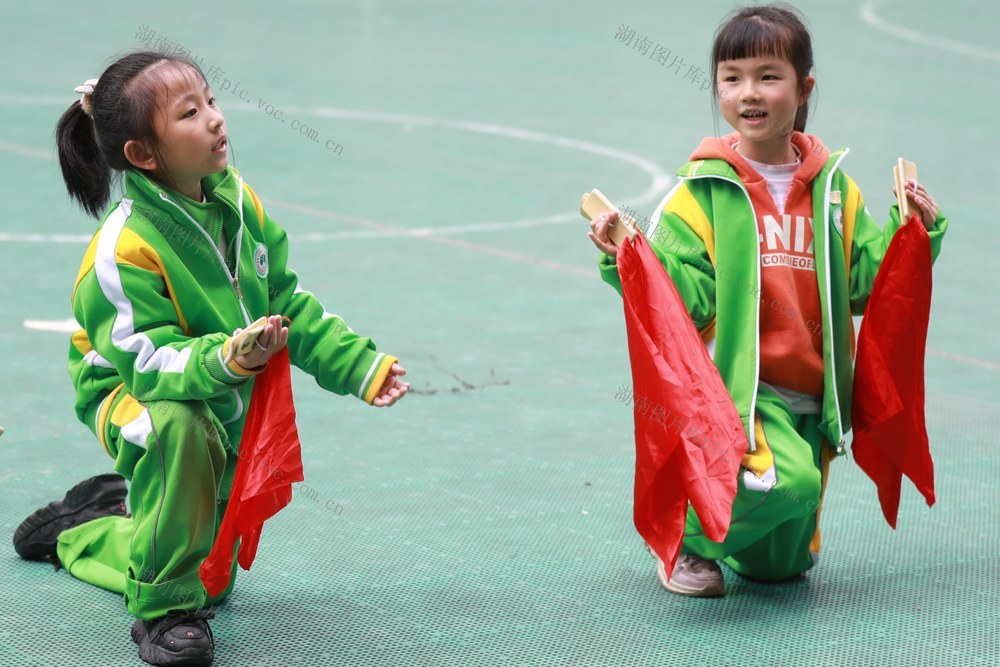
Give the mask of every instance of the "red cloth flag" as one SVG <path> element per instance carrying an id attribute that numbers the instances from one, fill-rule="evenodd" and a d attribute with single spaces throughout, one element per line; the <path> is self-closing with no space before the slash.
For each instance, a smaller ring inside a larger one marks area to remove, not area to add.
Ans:
<path id="1" fill-rule="evenodd" d="M 229 585 L 235 542 L 241 539 L 237 560 L 244 571 L 249 569 L 255 557 L 263 522 L 272 517 L 290 502 L 292 497 L 291 483 L 304 480 L 300 446 L 291 391 L 290 368 L 287 347 L 270 358 L 266 370 L 255 377 L 251 401 L 242 436 L 230 499 L 212 549 L 200 568 L 199 575 L 209 596 L 219 595 Z"/>
<path id="2" fill-rule="evenodd" d="M 739 414 L 671 279 L 641 233 L 631 243 L 624 241 L 617 252 L 617 264 L 621 280 L 633 384 L 636 461 L 634 496 L 634 523 L 640 534 L 665 565 L 666 572 L 671 574 L 681 547 L 689 501 L 697 514 L 708 538 L 721 543 L 728 532 L 739 466 L 749 444 Z"/>
<path id="3" fill-rule="evenodd" d="M 911 215 L 908 222 L 895 233 L 875 279 L 859 334 L 852 401 L 853 451 L 856 462 L 876 484 L 882 511 L 890 526 L 896 528 L 902 475 L 909 476 L 930 507 L 935 501 L 933 469 L 925 423 L 924 362 L 932 286 L 932 259 L 929 237 L 918 215 Z"/>

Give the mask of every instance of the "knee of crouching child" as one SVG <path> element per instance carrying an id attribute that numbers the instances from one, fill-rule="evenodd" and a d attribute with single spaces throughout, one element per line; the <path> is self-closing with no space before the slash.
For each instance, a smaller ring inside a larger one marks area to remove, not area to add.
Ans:
<path id="1" fill-rule="evenodd" d="M 790 511 L 797 516 L 806 516 L 817 511 L 820 503 L 822 488 L 821 476 L 818 470 L 808 470 L 790 474 L 786 471 L 784 475 L 779 473 L 778 480 L 775 490 L 788 506 Z"/>
<path id="2" fill-rule="evenodd" d="M 159 400 L 145 403 L 154 424 L 160 432 L 165 429 L 174 427 L 181 428 L 188 432 L 202 433 L 213 440 L 224 436 L 217 425 L 218 423 L 205 401 L 193 400 L 188 401 L 180 400 Z"/>

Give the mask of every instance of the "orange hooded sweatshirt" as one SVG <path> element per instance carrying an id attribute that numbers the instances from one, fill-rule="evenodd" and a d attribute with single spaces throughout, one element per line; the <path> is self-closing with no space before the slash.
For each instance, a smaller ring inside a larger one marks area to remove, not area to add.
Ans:
<path id="1" fill-rule="evenodd" d="M 823 393 L 823 366 L 820 305 L 814 255 L 811 182 L 822 169 L 830 153 L 816 136 L 794 132 L 790 139 L 800 154 L 801 163 L 794 175 L 785 205 L 784 213 L 780 214 L 768 188 L 767 182 L 733 147 L 739 140 L 738 132 L 719 138 L 706 138 L 691 156 L 691 160 L 722 159 L 732 166 L 745 186 L 755 211 L 760 247 L 761 292 L 757 295 L 760 299 L 760 379 L 769 384 L 818 397 Z"/>

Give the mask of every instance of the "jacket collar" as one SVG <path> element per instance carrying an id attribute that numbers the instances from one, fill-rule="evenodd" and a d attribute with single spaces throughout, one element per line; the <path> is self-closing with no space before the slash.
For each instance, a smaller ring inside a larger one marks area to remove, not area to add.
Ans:
<path id="1" fill-rule="evenodd" d="M 175 196 L 166 188 L 138 170 L 130 169 L 125 172 L 125 197 L 139 203 L 141 207 L 154 209 L 174 219 L 184 219 L 184 215 L 176 206 L 163 206 L 163 199 L 175 200 Z M 207 201 L 217 202 L 237 216 L 241 223 L 243 218 L 241 206 L 242 198 L 242 179 L 236 169 L 229 165 L 224 171 L 202 178 L 202 187 Z"/>
<path id="2" fill-rule="evenodd" d="M 739 135 L 735 132 L 723 137 L 706 137 L 690 157 L 690 161 L 681 167 L 676 174 L 682 178 L 702 176 L 718 176 L 740 181 L 749 187 L 764 185 L 763 179 L 732 147 L 735 142 L 739 140 Z M 802 181 L 801 185 L 805 185 L 812 181 L 829 162 L 830 152 L 817 137 L 799 132 L 793 132 L 791 139 L 799 151 L 803 163 L 796 175 L 796 180 Z"/>

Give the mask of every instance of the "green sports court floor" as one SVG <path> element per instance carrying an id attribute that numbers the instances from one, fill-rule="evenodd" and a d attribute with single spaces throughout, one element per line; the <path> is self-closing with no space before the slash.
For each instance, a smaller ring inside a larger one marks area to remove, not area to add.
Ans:
<path id="1" fill-rule="evenodd" d="M 814 35 L 819 87 L 809 129 L 832 147 L 852 147 L 844 166 L 860 185 L 876 218 L 887 221 L 893 161 L 909 157 L 953 224 L 937 267 L 927 361 L 927 419 L 936 466 L 938 504 L 929 510 L 910 484 L 905 487 L 897 532 L 883 523 L 873 485 L 848 458 L 835 463 L 824 509 L 822 562 L 801 583 L 765 586 L 726 573 L 728 598 L 694 601 L 663 592 L 631 520 L 631 412 L 615 395 L 630 380 L 620 299 L 597 278 L 596 253 L 575 210 L 581 193 L 597 186 L 618 202 L 650 212 L 700 137 L 717 132 L 708 97 L 690 66 L 705 68 L 712 34 L 731 2 L 404 2 L 21 2 L 0 1 L 0 283 L 2 290 L 0 405 L 0 533 L 9 537 L 24 517 L 84 477 L 110 470 L 110 460 L 74 416 L 66 363 L 70 289 L 94 223 L 69 203 L 52 143 L 55 122 L 85 78 L 97 77 L 113 54 L 144 46 L 181 46 L 203 61 L 227 117 L 237 166 L 292 237 L 292 259 L 305 287 L 403 363 L 417 392 L 387 411 L 322 392 L 304 373 L 294 380 L 307 477 L 288 508 L 265 527 L 258 558 L 214 623 L 219 666 L 448 665 L 1000 665 L 998 430 L 1000 426 L 1000 316 L 996 169 L 1000 8 L 991 0 L 800 2 Z M 122 600 L 42 564 L 19 561 L 9 545 L 0 557 L 0 666 L 139 666 Z M 670 51 L 682 73 L 661 65 L 614 37 L 623 25 Z"/>

